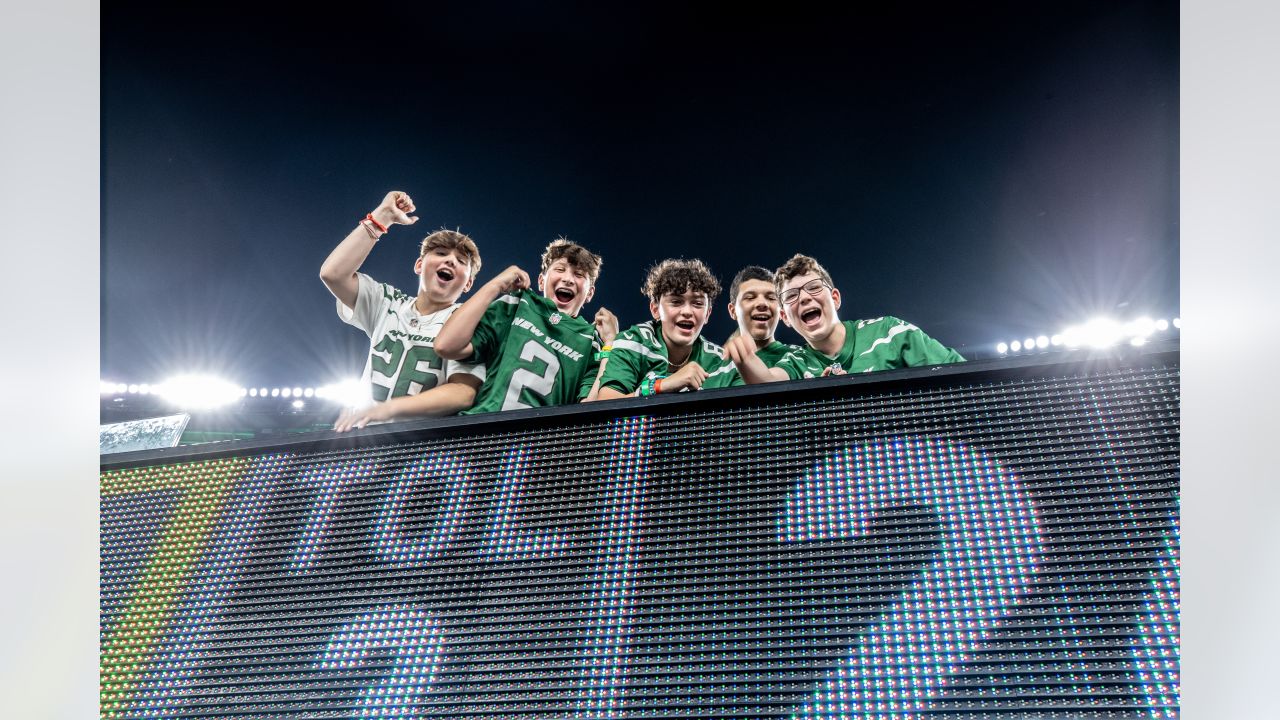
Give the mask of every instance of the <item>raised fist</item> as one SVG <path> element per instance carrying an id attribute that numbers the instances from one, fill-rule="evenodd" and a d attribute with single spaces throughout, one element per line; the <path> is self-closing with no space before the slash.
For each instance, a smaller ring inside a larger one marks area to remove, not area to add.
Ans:
<path id="1" fill-rule="evenodd" d="M 402 191 L 392 191 L 387 194 L 377 208 L 371 213 L 376 220 L 383 225 L 389 227 L 393 224 L 412 225 L 418 221 L 418 217 L 409 215 L 417 209 L 408 194 Z"/>
<path id="2" fill-rule="evenodd" d="M 618 321 L 616 317 L 612 312 L 602 306 L 595 314 L 593 323 L 601 339 L 602 345 L 611 345 L 618 333 L 619 327 Z"/>
<path id="3" fill-rule="evenodd" d="M 531 286 L 529 274 L 513 264 L 496 276 L 490 283 L 495 286 L 499 293 L 513 293 L 517 291 L 529 288 Z"/>

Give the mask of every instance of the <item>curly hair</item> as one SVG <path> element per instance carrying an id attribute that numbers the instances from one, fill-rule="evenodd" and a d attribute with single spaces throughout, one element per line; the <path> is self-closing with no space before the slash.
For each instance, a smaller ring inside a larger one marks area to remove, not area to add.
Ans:
<path id="1" fill-rule="evenodd" d="M 729 297 L 731 302 L 736 302 L 739 288 L 745 282 L 751 280 L 760 280 L 772 284 L 774 283 L 774 273 L 761 266 L 755 265 L 751 265 L 740 270 L 732 280 L 729 291 Z"/>
<path id="2" fill-rule="evenodd" d="M 690 290 L 705 293 L 709 303 L 720 293 L 721 286 L 707 265 L 698 259 L 666 259 L 650 268 L 641 290 L 652 302 L 657 302 L 665 295 L 671 294 L 680 295 Z"/>
<path id="3" fill-rule="evenodd" d="M 460 232 L 443 228 L 428 235 L 422 242 L 420 252 L 420 257 L 424 257 L 431 250 L 439 248 L 451 251 L 457 251 L 469 261 L 472 278 L 477 275 L 481 267 L 482 263 L 478 247 L 470 237 Z"/>
<path id="4" fill-rule="evenodd" d="M 546 248 L 542 256 L 541 265 L 541 272 L 545 273 L 555 261 L 563 258 L 573 267 L 584 271 L 594 285 L 599 275 L 602 264 L 602 257 L 596 254 L 562 236 L 552 241 Z"/>
<path id="5" fill-rule="evenodd" d="M 813 258 L 802 254 L 796 254 L 785 263 L 775 272 L 774 283 L 776 288 L 781 291 L 788 281 L 795 277 L 811 273 L 818 275 L 828 286 L 834 287 L 834 281 L 827 270 Z"/>

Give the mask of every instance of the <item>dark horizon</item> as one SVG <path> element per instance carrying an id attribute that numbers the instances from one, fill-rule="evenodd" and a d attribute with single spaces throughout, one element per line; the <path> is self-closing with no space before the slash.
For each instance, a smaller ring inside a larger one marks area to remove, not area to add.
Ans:
<path id="1" fill-rule="evenodd" d="M 999 7 L 860 11 L 846 16 L 732 17 L 682 7 L 660 17 L 522 8 L 488 16 L 454 8 L 423 10 L 384 29 L 372 15 L 357 21 L 192 8 L 103 9 L 101 372 L 111 381 L 154 382 L 182 370 L 205 370 L 251 385 L 317 385 L 358 374 L 368 348 L 364 335 L 340 322 L 317 272 L 328 251 L 392 188 L 412 193 L 422 221 L 380 240 L 363 271 L 412 292 L 417 241 L 437 226 L 459 227 L 478 241 L 484 261 L 478 284 L 513 263 L 535 273 L 542 246 L 562 233 L 605 256 L 600 286 L 584 315 L 605 304 L 626 326 L 649 318 L 639 287 L 646 267 L 667 256 L 701 257 L 725 284 L 746 263 L 776 267 L 796 251 L 814 255 L 829 268 L 843 292 L 845 320 L 895 314 L 972 358 L 992 355 L 994 343 L 1108 313 L 1122 319 L 1178 313 L 1178 6 L 1130 2 L 1062 8 Z M 733 330 L 721 297 L 705 335 L 719 343 Z M 780 326 L 780 340 L 799 341 Z"/>

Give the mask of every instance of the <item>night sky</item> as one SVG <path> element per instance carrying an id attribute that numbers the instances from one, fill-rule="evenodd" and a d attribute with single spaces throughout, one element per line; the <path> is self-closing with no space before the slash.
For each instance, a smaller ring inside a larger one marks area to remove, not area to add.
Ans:
<path id="1" fill-rule="evenodd" d="M 414 293 L 413 265 L 421 237 L 439 226 L 458 227 L 478 241 L 484 261 L 478 285 L 513 262 L 535 273 L 542 246 L 562 233 L 605 256 L 599 287 L 584 315 L 605 304 L 626 326 L 650 317 L 639 288 L 648 265 L 667 256 L 701 257 L 726 285 L 745 263 L 776 267 L 797 251 L 812 254 L 828 267 L 844 295 L 845 320 L 895 314 L 972 358 L 992 356 L 994 343 L 1054 330 L 1094 315 L 1170 317 L 1178 313 L 1178 7 L 1176 3 L 1108 2 L 857 9 L 779 15 L 655 5 L 551 11 L 534 2 L 469 8 L 409 3 L 410 11 L 356 4 L 333 16 L 266 11 L 260 6 L 102 8 L 102 378 L 151 383 L 182 371 L 211 371 L 247 385 L 319 385 L 359 374 L 368 346 L 364 334 L 340 321 L 317 272 L 325 256 L 390 189 L 406 190 L 418 203 L 419 224 L 395 228 L 375 248 L 363 271 Z M 721 296 L 705 335 L 719 343 L 733 330 Z M 780 340 L 800 341 L 780 326 Z"/>

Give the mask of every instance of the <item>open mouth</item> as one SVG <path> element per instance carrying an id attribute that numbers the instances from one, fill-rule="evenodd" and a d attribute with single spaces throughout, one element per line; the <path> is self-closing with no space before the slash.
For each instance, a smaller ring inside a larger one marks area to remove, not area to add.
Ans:
<path id="1" fill-rule="evenodd" d="M 764 322 L 768 322 L 772 319 L 772 315 L 769 313 L 755 313 L 750 316 L 752 321 Z"/>
<path id="2" fill-rule="evenodd" d="M 802 322 L 807 325 L 816 322 L 821 316 L 821 309 L 814 307 L 802 312 L 800 316 Z"/>
<path id="3" fill-rule="evenodd" d="M 693 320 L 677 320 L 674 324 L 675 326 L 685 332 L 690 333 L 695 329 L 696 325 Z"/>
<path id="4" fill-rule="evenodd" d="M 441 267 L 436 272 L 437 277 L 446 282 L 452 281 L 455 277 L 455 273 L 447 267 Z"/>
<path id="5" fill-rule="evenodd" d="M 563 304 L 568 304 L 574 299 L 576 295 L 573 290 L 565 287 L 561 287 L 554 290 L 554 295 L 557 301 Z"/>

